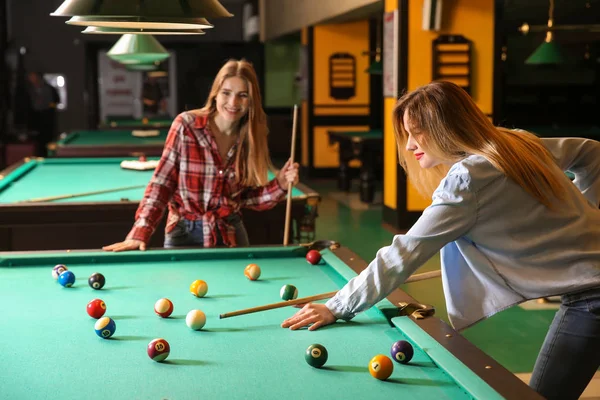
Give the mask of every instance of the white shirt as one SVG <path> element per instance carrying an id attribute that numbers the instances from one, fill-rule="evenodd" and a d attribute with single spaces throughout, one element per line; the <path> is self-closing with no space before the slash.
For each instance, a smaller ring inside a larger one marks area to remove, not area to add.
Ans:
<path id="1" fill-rule="evenodd" d="M 336 317 L 347 320 L 380 301 L 399 286 L 423 264 L 441 249 L 442 278 L 449 318 L 455 329 L 461 330 L 502 310 L 526 300 L 575 292 L 600 286 L 600 142 L 577 138 L 541 139 L 558 162 L 552 171 L 567 181 L 564 171 L 570 171 L 575 177 L 573 184 L 566 184 L 565 202 L 552 211 L 540 203 L 481 156 L 472 155 L 454 164 L 432 196 L 432 203 L 408 232 L 394 237 L 392 244 L 379 250 L 375 258 L 361 274 L 350 281 L 326 304 Z"/>

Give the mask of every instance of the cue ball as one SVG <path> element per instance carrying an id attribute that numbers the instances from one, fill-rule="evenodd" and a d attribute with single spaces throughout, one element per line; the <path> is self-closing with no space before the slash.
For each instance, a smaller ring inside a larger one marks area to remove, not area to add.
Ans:
<path id="1" fill-rule="evenodd" d="M 310 250 L 306 255 L 306 259 L 310 264 L 315 265 L 319 263 L 321 259 L 321 254 L 319 251 L 315 250 Z"/>
<path id="2" fill-rule="evenodd" d="M 291 300 L 296 299 L 298 295 L 298 291 L 296 287 L 292 285 L 284 285 L 280 290 L 280 296 L 282 300 Z"/>
<path id="3" fill-rule="evenodd" d="M 58 282 L 64 287 L 70 287 L 74 284 L 75 280 L 75 276 L 72 271 L 68 271 L 68 270 L 61 273 L 58 278 Z"/>
<path id="4" fill-rule="evenodd" d="M 328 358 L 328 353 L 325 347 L 320 344 L 311 344 L 307 349 L 305 353 L 305 359 L 307 363 L 313 367 L 318 368 L 322 367 L 326 362 Z"/>
<path id="5" fill-rule="evenodd" d="M 381 380 L 385 380 L 390 377 L 393 371 L 393 364 L 390 358 L 384 355 L 379 354 L 375 356 L 370 360 L 369 365 L 369 371 L 371 375 L 377 379 Z"/>
<path id="6" fill-rule="evenodd" d="M 154 310 L 156 314 L 163 318 L 167 318 L 168 317 L 172 314 L 173 310 L 173 304 L 170 300 L 166 298 L 161 298 L 163 299 L 160 299 L 155 303 Z"/>
<path id="7" fill-rule="evenodd" d="M 86 310 L 89 316 L 93 318 L 98 319 L 102 317 L 105 314 L 106 310 L 106 306 L 105 302 L 100 299 L 94 299 L 87 304 Z"/>
<path id="8" fill-rule="evenodd" d="M 102 289 L 104 287 L 106 280 L 105 282 L 105 277 L 100 273 L 95 272 L 91 275 L 88 280 L 88 283 L 90 287 L 96 290 Z"/>
<path id="9" fill-rule="evenodd" d="M 407 364 L 412 358 L 414 354 L 414 350 L 412 345 L 409 342 L 402 340 L 395 342 L 392 346 L 391 351 L 392 359 L 398 362 L 403 364 Z"/>
<path id="10" fill-rule="evenodd" d="M 244 274 L 248 279 L 253 281 L 258 279 L 260 277 L 261 271 L 260 267 L 256 264 L 250 264 L 248 265 L 247 265 L 244 271 Z"/>
<path id="11" fill-rule="evenodd" d="M 199 297 L 204 297 L 208 291 L 208 287 L 206 282 L 202 280 L 195 280 L 190 286 L 190 291 L 194 296 Z"/>
<path id="12" fill-rule="evenodd" d="M 206 322 L 206 317 L 204 313 L 200 310 L 192 310 L 187 313 L 186 318 L 186 325 L 190 328 L 194 330 L 199 330 L 203 328 Z"/>
<path id="13" fill-rule="evenodd" d="M 165 360 L 169 356 L 170 350 L 170 345 L 165 339 L 159 338 L 153 340 L 148 344 L 147 349 L 147 353 L 149 357 L 153 360 L 157 362 L 161 362 Z"/>
<path id="14" fill-rule="evenodd" d="M 54 267 L 53 268 L 52 273 L 52 277 L 56 280 L 57 280 L 61 273 L 69 269 L 64 265 L 63 264 L 59 264 Z"/>
<path id="15" fill-rule="evenodd" d="M 94 328 L 97 335 L 102 338 L 106 339 L 112 336 L 116 329 L 116 325 L 114 321 L 109 317 L 101 317 L 95 324 Z"/>

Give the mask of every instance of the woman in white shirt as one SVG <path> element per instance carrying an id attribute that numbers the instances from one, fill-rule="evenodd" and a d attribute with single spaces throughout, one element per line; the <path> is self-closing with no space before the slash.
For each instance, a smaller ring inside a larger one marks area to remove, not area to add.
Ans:
<path id="1" fill-rule="evenodd" d="M 577 399 L 600 365 L 600 165 L 600 142 L 576 138 L 541 139 L 528 132 L 495 127 L 461 88 L 449 82 L 433 82 L 403 96 L 398 102 L 393 113 L 399 159 L 410 180 L 423 194 L 432 198 L 432 203 L 408 232 L 394 237 L 392 244 L 379 250 L 375 258 L 363 272 L 349 282 L 325 304 L 308 304 L 282 323 L 282 327 L 297 329 L 308 325 L 313 330 L 341 319 L 348 320 L 377 303 L 394 290 L 431 257 L 441 250 L 442 278 L 449 318 L 455 329 L 461 330 L 506 308 L 531 299 L 562 295 L 562 304 L 550 328 L 536 363 L 530 385 L 548 399 Z M 571 182 L 564 171 L 570 171 L 576 178 Z"/>

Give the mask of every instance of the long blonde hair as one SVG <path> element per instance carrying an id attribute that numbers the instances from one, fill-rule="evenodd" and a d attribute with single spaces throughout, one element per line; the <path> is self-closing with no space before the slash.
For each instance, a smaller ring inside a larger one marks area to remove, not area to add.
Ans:
<path id="1" fill-rule="evenodd" d="M 517 131 L 496 127 L 491 123 L 466 92 L 454 83 L 443 81 L 436 81 L 421 87 L 400 97 L 393 111 L 393 122 L 398 149 L 399 160 L 410 180 L 421 194 L 430 197 L 448 171 L 449 165 L 444 163 L 429 169 L 421 169 L 412 152 L 405 150 L 408 137 L 403 118 L 406 112 L 410 125 L 409 130 L 419 144 L 425 146 L 431 155 L 450 164 L 473 154 L 482 156 L 545 206 L 552 207 L 554 198 L 563 199 L 564 181 L 552 172 L 550 166 L 555 164 L 553 157 L 537 136 L 525 131 Z"/>
<path id="2" fill-rule="evenodd" d="M 269 154 L 267 138 L 268 134 L 267 118 L 262 106 L 262 100 L 257 77 L 253 65 L 243 59 L 239 60 L 231 60 L 226 62 L 215 77 L 207 100 L 204 107 L 198 110 L 199 114 L 211 117 L 217 112 L 216 105 L 216 98 L 225 80 L 231 77 L 238 77 L 246 81 L 248 86 L 249 105 L 247 113 L 239 122 L 239 143 L 234 166 L 238 182 L 244 186 L 253 186 L 264 185 L 267 181 L 267 172 L 273 168 Z"/>

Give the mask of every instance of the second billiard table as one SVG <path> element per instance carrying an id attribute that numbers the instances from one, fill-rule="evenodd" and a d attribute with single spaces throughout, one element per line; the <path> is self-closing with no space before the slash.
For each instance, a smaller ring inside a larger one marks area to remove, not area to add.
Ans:
<path id="1" fill-rule="evenodd" d="M 132 130 L 123 129 L 125 130 L 80 130 L 62 134 L 58 141 L 48 144 L 48 157 L 107 157 L 138 156 L 142 155 L 151 156 L 161 156 L 167 136 L 169 130 L 165 129 L 157 130 L 158 135 L 154 136 L 143 137 L 135 136 Z"/>
<path id="2" fill-rule="evenodd" d="M 135 213 L 154 170 L 142 171 L 127 170 L 120 167 L 121 158 L 48 158 L 25 160 L 0 173 L 0 250 L 9 251 L 96 248 L 122 240 L 133 226 Z M 286 201 L 284 200 L 272 209 L 260 212 L 247 209 L 241 211 L 251 244 L 283 244 Z M 314 240 L 319 194 L 300 183 L 292 191 L 290 243 Z M 164 239 L 164 220 L 157 228 L 150 242 L 150 246 L 162 246 Z M 24 202 L 33 199 L 84 193 L 88 195 L 50 201 Z M 123 190 L 102 192 L 119 188 Z"/>
<path id="3" fill-rule="evenodd" d="M 287 307 L 227 318 L 218 318 L 222 314 L 250 307 L 280 302 L 280 288 L 286 284 L 294 284 L 302 297 L 338 290 L 367 265 L 349 249 L 324 242 L 317 245 L 323 258 L 319 265 L 309 265 L 304 258 L 309 246 L 278 246 L 224 249 L 149 250 L 145 252 L 108 253 L 95 251 L 0 253 L 0 292 L 5 300 L 0 337 L 3 370 L 0 374 L 0 397 L 8 399 L 195 399 L 479 399 L 486 400 L 509 399 L 527 400 L 542 398 L 516 377 L 435 316 L 416 319 L 412 316 L 399 316 L 398 303 L 417 303 L 400 289 L 347 324 L 342 322 L 313 331 L 282 329 L 279 324 L 297 310 Z M 395 363 L 391 377 L 383 382 L 373 378 L 368 369 L 370 359 L 378 353 L 389 357 L 392 344 L 400 340 L 410 341 L 416 354 L 408 364 Z M 94 331 L 95 320 L 86 314 L 86 304 L 96 297 L 106 303 L 106 315 L 116 322 L 115 334 L 108 339 L 99 338 Z M 305 350 L 316 342 L 326 347 L 329 359 L 321 369 L 309 366 L 305 360 Z M 147 344 L 156 338 L 164 338 L 170 344 L 170 354 L 164 362 L 154 362 L 146 353 Z M 77 277 L 72 288 L 64 288 L 51 277 L 52 267 L 59 263 L 65 264 Z M 185 323 L 186 314 L 195 308 L 206 314 L 206 325 L 199 331 L 190 330 Z M 174 311 L 170 318 L 159 318 L 154 311 L 154 303 L 163 297 L 173 301 Z M 191 296 L 189 285 L 198 278 L 208 282 L 208 293 L 202 298 Z M 95 271 L 106 277 L 106 285 L 100 291 L 89 288 L 87 279 Z M 243 274 L 248 263 L 257 263 L 263 271 L 258 281 L 250 281 Z"/>
<path id="4" fill-rule="evenodd" d="M 105 123 L 98 124 L 100 129 L 168 129 L 171 125 L 174 119 L 167 117 L 145 117 L 141 119 L 114 117 L 108 117 Z"/>

